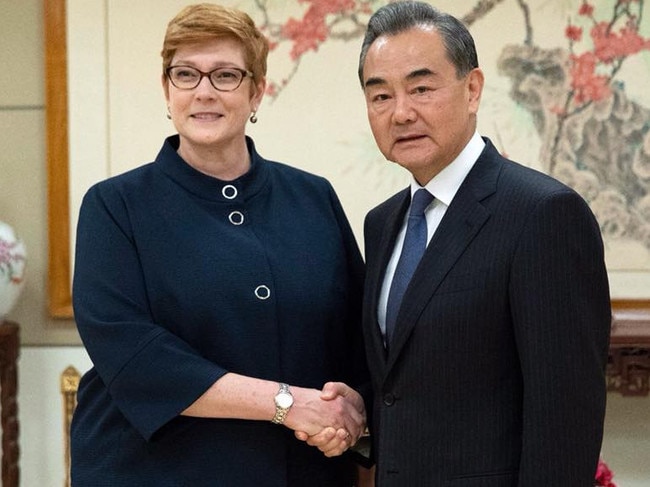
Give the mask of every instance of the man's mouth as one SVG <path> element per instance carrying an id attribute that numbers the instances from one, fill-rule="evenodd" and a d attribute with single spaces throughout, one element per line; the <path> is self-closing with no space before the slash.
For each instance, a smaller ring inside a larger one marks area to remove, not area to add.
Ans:
<path id="1" fill-rule="evenodd" d="M 425 136 L 418 134 L 413 134 L 411 135 L 407 135 L 396 137 L 395 142 L 398 143 L 406 143 L 414 141 L 417 141 L 423 138 Z"/>

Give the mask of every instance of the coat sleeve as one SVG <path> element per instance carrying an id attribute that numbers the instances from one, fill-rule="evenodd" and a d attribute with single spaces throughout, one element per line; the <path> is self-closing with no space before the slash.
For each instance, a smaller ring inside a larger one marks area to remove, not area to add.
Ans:
<path id="1" fill-rule="evenodd" d="M 611 322 L 609 289 L 599 228 L 587 204 L 572 190 L 561 190 L 542 198 L 531 213 L 520 239 L 514 258 L 510 291 L 515 333 L 522 370 L 524 390 L 522 450 L 519 485 L 592 485 L 601 447 L 606 396 L 605 373 Z"/>
<path id="2" fill-rule="evenodd" d="M 184 341 L 153 321 L 150 311 L 143 274 L 126 207 L 119 194 L 108 181 L 95 186 L 86 194 L 82 203 L 77 230 L 73 287 L 73 302 L 75 318 L 80 335 L 97 372 L 120 411 L 145 439 L 151 439 L 155 432 L 185 409 L 227 371 L 203 358 Z"/>
<path id="3" fill-rule="evenodd" d="M 350 361 L 346 368 L 350 371 L 347 383 L 363 396 L 368 424 L 372 421 L 372 390 L 366 357 L 362 328 L 362 301 L 365 273 L 365 266 L 354 234 L 340 202 L 332 187 L 330 193 L 337 221 L 340 227 L 348 261 L 349 286 L 347 335 L 346 340 L 349 350 L 346 356 Z M 368 437 L 363 437 L 357 444 L 345 453 L 356 462 L 368 469 L 374 464 L 370 450 L 370 441 Z"/>
<path id="4" fill-rule="evenodd" d="M 358 245 L 351 227 L 340 202 L 333 188 L 330 185 L 330 197 L 334 211 L 341 233 L 347 259 L 348 279 L 348 317 L 346 341 L 350 352 L 348 355 L 350 362 L 347 368 L 350 372 L 348 377 L 349 385 L 355 388 L 366 400 L 370 400 L 370 382 L 362 331 L 362 301 L 365 271 L 365 266 Z"/>

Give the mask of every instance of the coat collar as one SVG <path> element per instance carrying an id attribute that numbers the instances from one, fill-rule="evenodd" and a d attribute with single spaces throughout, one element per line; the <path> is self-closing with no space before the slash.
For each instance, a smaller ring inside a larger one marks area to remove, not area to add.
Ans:
<path id="1" fill-rule="evenodd" d="M 225 181 L 202 173 L 194 168 L 181 158 L 177 151 L 180 143 L 178 135 L 173 135 L 166 139 L 156 158 L 155 164 L 172 179 L 188 191 L 204 199 L 220 203 L 233 204 L 233 194 L 240 199 L 249 199 L 265 187 L 268 179 L 267 161 L 258 154 L 252 139 L 246 136 L 246 143 L 250 157 L 251 165 L 248 171 L 237 179 L 230 181 Z"/>

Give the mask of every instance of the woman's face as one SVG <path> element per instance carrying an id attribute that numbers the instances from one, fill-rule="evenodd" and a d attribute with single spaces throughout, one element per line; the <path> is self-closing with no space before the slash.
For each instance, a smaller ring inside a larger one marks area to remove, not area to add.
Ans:
<path id="1" fill-rule="evenodd" d="M 185 90 L 177 88 L 163 75 L 163 86 L 170 114 L 175 127 L 180 136 L 181 148 L 197 151 L 217 146 L 224 149 L 233 144 L 240 144 L 244 143 L 245 126 L 251 112 L 257 110 L 264 91 L 264 80 L 260 81 L 256 87 L 251 76 L 246 76 L 239 87 L 233 91 L 226 92 L 218 91 L 212 86 L 208 77 L 203 77 L 196 88 Z M 232 67 L 247 69 L 243 46 L 234 38 L 220 38 L 204 42 L 178 47 L 170 66 L 191 66 L 203 72 L 209 72 L 220 67 Z"/>

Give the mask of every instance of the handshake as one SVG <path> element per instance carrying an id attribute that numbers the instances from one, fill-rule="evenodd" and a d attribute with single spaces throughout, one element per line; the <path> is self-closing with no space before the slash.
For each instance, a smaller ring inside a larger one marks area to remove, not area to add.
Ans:
<path id="1" fill-rule="evenodd" d="M 317 448 L 329 457 L 340 455 L 355 444 L 366 430 L 366 413 L 363 399 L 356 391 L 345 384 L 340 382 L 327 382 L 321 390 L 296 387 L 291 387 L 294 402 L 283 424 L 294 431 L 297 438 Z"/>

